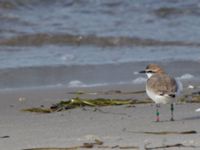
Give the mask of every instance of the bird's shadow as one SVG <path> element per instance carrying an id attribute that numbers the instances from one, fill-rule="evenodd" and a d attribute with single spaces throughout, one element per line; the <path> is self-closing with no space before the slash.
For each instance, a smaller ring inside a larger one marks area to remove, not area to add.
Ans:
<path id="1" fill-rule="evenodd" d="M 199 116 L 194 116 L 183 118 L 179 121 L 190 120 L 200 120 L 200 116 L 198 115 Z"/>
<path id="2" fill-rule="evenodd" d="M 152 121 L 155 123 L 160 123 L 173 122 L 171 123 L 175 122 L 180 121 L 195 120 L 200 120 L 200 116 L 198 114 L 198 116 L 184 117 L 186 118 L 175 119 L 174 121 L 168 120 L 161 120 L 158 122 L 156 121 Z"/>
<path id="3" fill-rule="evenodd" d="M 152 121 L 155 123 L 161 123 L 172 122 L 179 121 L 177 120 L 172 121 L 170 120 L 161 120 L 159 121 Z"/>

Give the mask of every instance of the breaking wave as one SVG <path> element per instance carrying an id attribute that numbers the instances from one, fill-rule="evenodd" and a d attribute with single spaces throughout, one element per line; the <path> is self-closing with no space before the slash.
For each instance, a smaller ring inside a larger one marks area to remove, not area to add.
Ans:
<path id="1" fill-rule="evenodd" d="M 188 80 L 196 78 L 194 76 L 194 75 L 188 73 L 184 74 L 177 78 L 180 80 Z"/>
<path id="2" fill-rule="evenodd" d="M 72 80 L 74 81 L 70 81 L 67 86 L 71 88 L 78 87 L 92 87 L 103 86 L 110 85 L 107 83 L 98 83 L 90 84 L 86 84 L 78 80 Z"/>
<path id="3" fill-rule="evenodd" d="M 74 45 L 92 45 L 105 47 L 106 46 L 189 46 L 200 47 L 200 43 L 196 42 L 180 41 L 164 41 L 153 39 L 145 39 L 137 37 L 123 37 L 121 36 L 117 37 L 107 36 L 103 37 L 103 36 L 88 35 L 82 36 L 84 35 L 61 34 L 54 34 L 38 33 L 40 34 L 36 34 L 22 35 L 18 36 L 0 40 L 0 45 L 5 46 L 38 46 L 51 44 L 52 45 L 67 45 L 65 44 Z"/>

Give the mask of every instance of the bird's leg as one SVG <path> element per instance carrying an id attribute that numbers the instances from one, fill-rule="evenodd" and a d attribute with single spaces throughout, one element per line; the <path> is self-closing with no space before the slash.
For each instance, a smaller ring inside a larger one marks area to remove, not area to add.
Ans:
<path id="1" fill-rule="evenodd" d="M 174 104 L 172 102 L 171 107 L 171 119 L 169 120 L 174 121 Z"/>
<path id="2" fill-rule="evenodd" d="M 160 114 L 159 109 L 160 105 L 158 104 L 156 104 L 156 122 L 159 122 L 160 120 L 160 116 L 159 118 Z"/>

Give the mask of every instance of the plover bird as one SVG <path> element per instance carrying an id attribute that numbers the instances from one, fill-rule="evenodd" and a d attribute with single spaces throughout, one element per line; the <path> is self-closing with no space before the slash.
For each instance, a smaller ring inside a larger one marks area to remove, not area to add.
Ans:
<path id="1" fill-rule="evenodd" d="M 171 105 L 171 121 L 174 121 L 174 113 L 173 115 L 174 109 L 174 103 L 178 94 L 179 94 L 180 90 L 179 83 L 175 79 L 171 77 L 167 74 L 165 72 L 161 67 L 156 64 L 149 64 L 146 68 L 145 70 L 139 72 L 142 73 L 146 73 L 148 78 L 147 82 L 146 83 L 146 92 L 149 97 L 156 103 L 156 121 L 158 122 L 160 121 L 159 114 L 160 114 L 159 110 L 160 104 L 165 104 L 170 103 Z"/>

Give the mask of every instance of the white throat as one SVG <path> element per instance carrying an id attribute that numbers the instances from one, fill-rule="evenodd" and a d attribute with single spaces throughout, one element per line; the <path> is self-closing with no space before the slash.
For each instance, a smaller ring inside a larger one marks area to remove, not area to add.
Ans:
<path id="1" fill-rule="evenodd" d="M 150 78 L 153 74 L 154 73 L 146 73 L 147 77 Z"/>

